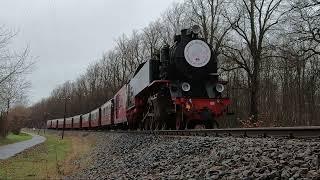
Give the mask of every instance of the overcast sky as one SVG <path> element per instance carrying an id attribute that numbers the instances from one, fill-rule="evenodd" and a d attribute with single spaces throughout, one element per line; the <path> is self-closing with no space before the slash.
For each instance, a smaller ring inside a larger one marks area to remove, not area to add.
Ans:
<path id="1" fill-rule="evenodd" d="M 129 34 L 135 29 L 140 29 L 146 26 L 152 21 L 158 18 L 162 12 L 168 8 L 172 3 L 180 0 L 0 0 L 0 25 L 4 25 L 9 28 L 19 31 L 18 35 L 14 40 L 12 47 L 16 50 L 21 50 L 27 46 L 31 48 L 31 54 L 37 62 L 36 67 L 30 77 L 32 83 L 32 87 L 30 91 L 30 100 L 32 104 L 44 97 L 49 96 L 51 91 L 58 85 L 68 80 L 75 80 L 80 74 L 84 73 L 88 65 L 101 57 L 102 53 L 110 49 L 115 45 L 114 40 L 119 37 L 122 33 Z"/>

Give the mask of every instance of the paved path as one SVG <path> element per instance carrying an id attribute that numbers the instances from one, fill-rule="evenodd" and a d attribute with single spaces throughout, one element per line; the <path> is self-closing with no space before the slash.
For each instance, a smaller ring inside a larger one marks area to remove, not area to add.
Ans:
<path id="1" fill-rule="evenodd" d="M 41 143 L 45 141 L 46 139 L 47 138 L 37 135 L 31 134 L 29 134 L 33 136 L 32 139 L 29 140 L 16 143 L 3 146 L 0 146 L 0 160 L 8 159 L 9 158 L 31 147 Z"/>

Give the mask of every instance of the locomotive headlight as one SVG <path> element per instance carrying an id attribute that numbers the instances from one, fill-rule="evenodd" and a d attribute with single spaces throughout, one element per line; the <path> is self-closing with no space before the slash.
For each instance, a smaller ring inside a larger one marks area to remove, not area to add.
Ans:
<path id="1" fill-rule="evenodd" d="M 189 83 L 185 82 L 184 81 L 181 85 L 182 90 L 186 92 L 189 91 L 190 91 L 191 87 Z"/>
<path id="2" fill-rule="evenodd" d="M 200 28 L 201 27 L 197 25 L 193 25 L 191 29 L 192 32 L 196 34 L 199 34 L 201 30 Z"/>
<path id="3" fill-rule="evenodd" d="M 222 92 L 224 91 L 224 86 L 221 84 L 216 84 L 215 89 L 216 87 L 216 91 L 221 93 Z"/>

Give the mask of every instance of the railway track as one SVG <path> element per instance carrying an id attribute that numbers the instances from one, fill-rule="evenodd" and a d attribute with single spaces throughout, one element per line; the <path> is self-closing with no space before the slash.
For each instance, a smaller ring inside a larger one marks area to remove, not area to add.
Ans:
<path id="1" fill-rule="evenodd" d="M 276 137 L 299 138 L 320 138 L 320 126 L 310 126 L 306 127 L 283 127 L 261 128 L 238 128 L 216 129 L 203 129 L 181 130 L 166 130 L 144 131 L 128 131 L 134 133 L 144 134 L 167 135 L 191 136 L 214 136 L 218 137 L 221 136 L 250 137 Z M 122 132 L 128 132 L 127 130 Z"/>

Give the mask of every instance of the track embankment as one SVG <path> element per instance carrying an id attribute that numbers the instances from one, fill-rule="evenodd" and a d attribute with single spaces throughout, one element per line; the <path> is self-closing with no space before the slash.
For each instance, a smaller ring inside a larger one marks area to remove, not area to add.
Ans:
<path id="1" fill-rule="evenodd" d="M 191 178 L 202 179 L 287 179 L 300 179 L 304 178 L 311 179 L 315 179 L 320 178 L 319 164 L 320 142 L 319 138 L 298 139 L 282 138 L 244 138 L 231 136 L 223 137 L 179 136 L 160 136 L 156 134 L 120 133 L 114 132 L 109 132 L 105 133 L 98 133 L 96 148 L 91 153 L 92 163 L 86 169 L 71 176 L 66 177 L 66 179 L 161 179 L 187 179 Z"/>
<path id="2" fill-rule="evenodd" d="M 320 126 L 306 126 L 302 127 L 272 127 L 250 128 L 238 128 L 216 129 L 201 129 L 179 130 L 167 130 L 145 131 L 131 131 L 131 133 L 146 134 L 168 135 L 191 136 L 203 136 L 224 137 L 228 136 L 241 137 L 277 137 L 300 138 L 320 138 Z"/>

